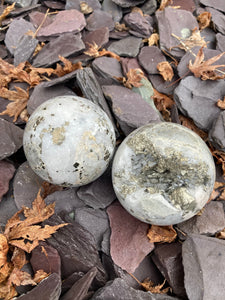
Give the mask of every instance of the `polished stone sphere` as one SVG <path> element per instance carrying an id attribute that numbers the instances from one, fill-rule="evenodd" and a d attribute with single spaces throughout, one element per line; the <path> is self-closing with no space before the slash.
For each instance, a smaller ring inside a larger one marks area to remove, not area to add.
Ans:
<path id="1" fill-rule="evenodd" d="M 134 216 L 144 222 L 156 225 L 170 225 L 182 222 L 192 217 L 201 210 L 208 200 L 213 189 L 215 180 L 215 165 L 211 154 L 208 148 L 202 139 L 192 131 L 185 127 L 178 124 L 163 122 L 145 125 L 135 130 L 122 142 L 117 151 L 114 158 L 112 170 L 113 186 L 118 199 L 127 211 Z"/>
<path id="2" fill-rule="evenodd" d="M 98 106 L 89 100 L 76 96 L 60 96 L 49 100 L 40 105 L 33 113 L 29 119 L 24 132 L 23 144 L 26 157 L 31 167 L 35 173 L 45 180 L 51 183 L 63 186 L 79 186 L 84 185 L 93 181 L 101 175 L 106 169 L 113 154 L 115 145 L 115 135 L 113 126 L 110 120 L 104 111 Z"/>

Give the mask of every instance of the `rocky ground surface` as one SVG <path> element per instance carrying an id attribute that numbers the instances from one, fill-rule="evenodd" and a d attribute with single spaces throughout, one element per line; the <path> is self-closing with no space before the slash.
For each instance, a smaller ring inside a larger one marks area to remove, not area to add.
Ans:
<path id="1" fill-rule="evenodd" d="M 47 1 L 31 0 L 7 0 L 1 5 L 0 52 L 0 148 L 0 224 L 3 232 L 8 219 L 24 206 L 31 207 L 41 186 L 46 204 L 55 203 L 55 214 L 42 222 L 41 226 L 69 223 L 25 255 L 27 263 L 20 264 L 13 259 L 11 248 L 5 251 L 1 239 L 0 256 L 0 296 L 4 299 L 12 299 L 15 295 L 22 300 L 82 300 L 86 299 L 99 300 L 156 300 L 161 299 L 220 300 L 225 298 L 225 235 L 224 194 L 225 184 L 224 176 L 225 170 L 225 75 L 224 70 L 225 58 L 222 54 L 225 50 L 225 0 L 177 0 L 171 1 L 141 0 L 87 0 L 83 2 L 78 0 Z M 215 186 L 210 201 L 199 214 L 187 221 L 169 228 L 158 228 L 141 222 L 127 213 L 118 202 L 112 187 L 110 166 L 102 176 L 90 184 L 76 188 L 63 188 L 47 186 L 30 168 L 23 153 L 22 143 L 23 131 L 30 114 L 44 101 L 59 95 L 76 95 L 85 97 L 98 104 L 108 115 L 114 124 L 118 145 L 132 130 L 151 122 L 174 122 L 190 128 L 202 137 L 214 156 L 217 174 Z M 44 270 L 47 274 L 44 279 L 34 285 L 24 281 L 25 271 L 32 276 L 39 270 Z M 14 277 L 6 269 L 7 253 L 14 269 Z M 35 242 L 27 235 L 24 245 Z"/>

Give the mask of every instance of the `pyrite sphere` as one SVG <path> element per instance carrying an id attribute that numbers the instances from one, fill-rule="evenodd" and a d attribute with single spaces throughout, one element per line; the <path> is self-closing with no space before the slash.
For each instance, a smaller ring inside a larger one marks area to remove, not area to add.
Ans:
<path id="1" fill-rule="evenodd" d="M 176 124 L 164 122 L 145 125 L 132 132 L 122 143 L 119 147 L 115 155 L 112 168 L 113 186 L 118 199 L 127 211 L 138 219 L 151 224 L 160 225 L 170 225 L 180 223 L 194 216 L 207 202 L 213 189 L 215 178 L 215 165 L 211 154 L 207 146 L 197 134 L 183 126 Z"/>
<path id="2" fill-rule="evenodd" d="M 106 169 L 114 151 L 115 143 L 115 135 L 113 126 L 109 118 L 103 110 L 89 100 L 75 96 L 60 96 L 49 100 L 40 105 L 32 114 L 26 126 L 24 134 L 23 143 L 25 154 L 30 165 L 34 172 L 44 179 L 54 184 L 65 186 L 79 186 L 84 185 L 98 178 Z"/>

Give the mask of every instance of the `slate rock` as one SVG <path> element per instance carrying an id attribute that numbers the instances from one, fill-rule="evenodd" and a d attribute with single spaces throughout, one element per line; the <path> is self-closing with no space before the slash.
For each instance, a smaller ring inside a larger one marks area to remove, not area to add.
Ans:
<path id="1" fill-rule="evenodd" d="M 177 67 L 178 73 L 181 78 L 183 78 L 186 76 L 193 76 L 193 73 L 189 70 L 188 65 L 190 61 L 193 63 L 194 63 L 195 59 L 194 55 L 190 52 L 187 52 L 181 59 Z M 204 58 L 205 61 L 211 58 L 220 54 L 221 54 L 221 52 L 217 50 L 213 49 L 203 48 Z M 213 65 L 220 65 L 220 64 L 224 65 L 225 63 L 225 56 L 222 56 L 221 58 L 212 64 Z M 196 56 L 201 47 L 194 47 L 193 49 L 192 47 L 192 51 Z"/>
<path id="2" fill-rule="evenodd" d="M 213 122 L 217 117 L 221 111 L 216 105 L 217 99 L 222 99 L 225 93 L 225 86 L 223 80 L 213 81 L 203 81 L 199 78 L 188 76 L 180 81 L 179 86 L 175 89 L 174 94 L 174 99 L 180 111 L 186 116 L 190 117 L 199 128 L 208 132 L 212 126 Z"/>
<path id="3" fill-rule="evenodd" d="M 97 268 L 95 267 L 93 267 L 80 279 L 76 282 L 74 284 L 67 293 L 62 296 L 61 299 L 62 300 L 83 300 L 86 295 L 87 297 L 88 292 L 88 288 L 89 289 L 92 282 L 97 273 Z"/>
<path id="4" fill-rule="evenodd" d="M 101 47 L 108 43 L 109 39 L 109 31 L 108 27 L 102 27 L 100 28 L 95 30 L 87 33 L 83 38 L 83 42 L 85 43 L 87 49 L 89 48 L 89 44 L 96 44 L 100 47 Z"/>
<path id="5" fill-rule="evenodd" d="M 8 1 L 4 1 L 10 4 L 13 4 L 11 3 L 16 2 L 16 7 L 18 7 L 25 8 L 38 3 L 38 0 L 6 0 Z"/>
<path id="6" fill-rule="evenodd" d="M 157 245 L 153 253 L 152 258 L 154 262 L 165 278 L 168 282 L 173 291 L 173 293 L 180 297 L 185 298 L 186 294 L 184 286 L 184 272 L 182 262 L 182 244 L 179 242 L 168 244 L 169 243 L 158 245 Z"/>
<path id="7" fill-rule="evenodd" d="M 92 234 L 95 239 L 98 250 L 102 249 L 101 248 L 101 244 L 103 237 L 104 232 L 109 228 L 109 222 L 108 217 L 105 211 L 100 209 L 94 209 L 90 207 L 85 207 L 81 208 L 77 208 L 75 211 L 74 217 L 76 222 L 78 223 L 89 232 Z"/>
<path id="8" fill-rule="evenodd" d="M 7 193 L 3 196 L 0 202 L 0 226 L 3 228 L 7 222 L 18 210 L 18 209 L 16 206 L 13 195 L 13 186 L 11 181 L 9 184 L 9 189 Z"/>
<path id="9" fill-rule="evenodd" d="M 107 284 L 96 292 L 91 299 L 92 300 L 123 300 L 127 299 L 138 300 L 178 300 L 178 298 L 168 296 L 168 295 L 153 294 L 149 292 L 145 292 L 140 290 L 136 290 L 131 287 L 128 286 L 126 282 L 122 279 L 121 278 L 117 278 L 112 281 L 107 282 Z"/>
<path id="10" fill-rule="evenodd" d="M 200 3 L 204 5 L 204 6 L 208 6 L 214 8 L 214 9 L 219 10 L 225 13 L 225 4 L 223 0 L 200 0 Z"/>
<path id="11" fill-rule="evenodd" d="M 94 238 L 89 232 L 75 221 L 71 222 L 71 219 L 66 218 L 65 221 L 70 223 L 70 224 L 62 228 L 55 234 L 46 242 L 57 250 L 61 258 L 61 266 L 62 278 L 65 278 L 75 272 L 87 272 L 91 267 L 96 267 L 98 270 L 96 277 L 96 283 L 100 286 L 105 284 L 106 279 L 106 275 L 100 260 L 96 246 Z M 59 224 L 64 223 L 62 219 L 58 216 L 54 215 L 43 223 L 50 225 L 55 225 Z"/>
<path id="12" fill-rule="evenodd" d="M 209 137 L 210 141 L 215 148 L 222 151 L 225 151 L 225 111 L 221 111 L 218 116 L 214 122 L 212 127 L 210 131 L 209 132 Z"/>
<path id="13" fill-rule="evenodd" d="M 23 134 L 23 130 L 17 126 L 12 123 L 0 118 L 0 160 L 4 159 L 4 158 L 8 157 L 17 151 L 22 145 Z"/>
<path id="14" fill-rule="evenodd" d="M 157 8 L 157 1 L 155 0 L 148 0 L 144 2 L 145 3 L 140 6 L 140 7 L 144 14 L 151 15 L 154 13 L 155 13 L 155 12 Z"/>
<path id="15" fill-rule="evenodd" d="M 6 33 L 5 40 L 5 44 L 10 53 L 13 55 L 15 51 L 19 45 L 21 38 L 30 30 L 34 32 L 35 32 L 35 29 L 33 25 L 29 22 L 24 20 L 25 19 L 19 18 L 21 19 L 16 19 L 11 22 L 8 29 Z"/>
<path id="16" fill-rule="evenodd" d="M 209 300 L 213 299 L 216 300 L 220 300 L 225 294 L 224 278 L 225 278 L 224 272 L 225 268 L 225 241 L 214 238 L 208 237 L 201 235 L 191 234 L 186 240 L 183 244 L 182 249 L 182 253 L 184 269 L 185 288 L 187 293 L 188 299 L 192 300 L 196 300 L 200 299 Z"/>
<path id="17" fill-rule="evenodd" d="M 79 187 L 77 191 L 77 196 L 87 205 L 95 209 L 101 208 L 101 209 L 105 208 L 111 204 L 116 198 L 116 197 L 112 184 L 111 178 L 111 174 L 104 173 L 104 174 L 94 181 L 93 182 L 83 186 Z"/>
<path id="18" fill-rule="evenodd" d="M 65 9 L 68 10 L 75 9 L 80 11 L 81 10 L 80 7 L 80 3 L 85 1 L 79 0 L 66 0 L 66 4 Z M 94 10 L 99 9 L 101 9 L 101 6 L 98 0 L 87 0 L 84 2 Z"/>
<path id="19" fill-rule="evenodd" d="M 219 33 L 217 33 L 216 36 L 216 49 L 217 49 L 222 52 L 225 52 L 225 36 L 223 34 Z"/>
<path id="20" fill-rule="evenodd" d="M 45 6 L 47 6 L 49 8 L 56 10 L 64 10 L 65 8 L 65 4 L 61 2 L 51 1 L 44 1 Z"/>
<path id="21" fill-rule="evenodd" d="M 0 202 L 1 200 L 3 195 L 7 193 L 9 188 L 9 183 L 10 181 L 13 177 L 15 170 L 15 169 L 14 165 L 6 161 L 0 161 Z"/>
<path id="22" fill-rule="evenodd" d="M 38 11 L 31 11 L 33 12 L 29 13 L 29 17 L 30 21 L 33 25 L 36 29 L 37 28 L 42 24 L 42 28 L 51 24 L 53 20 L 51 16 L 48 15 L 46 18 L 45 13 Z M 43 19 L 45 19 L 44 23 L 43 20 Z M 42 23 L 43 21 L 43 25 Z"/>
<path id="23" fill-rule="evenodd" d="M 138 56 L 138 60 L 140 64 L 148 74 L 159 74 L 159 72 L 157 69 L 158 62 L 159 63 L 165 61 L 166 61 L 166 59 L 162 52 L 158 47 L 154 46 L 146 46 L 142 48 L 139 55 Z"/>
<path id="24" fill-rule="evenodd" d="M 145 2 L 145 0 L 112 0 L 114 3 L 124 8 L 132 7 L 136 6 Z"/>
<path id="25" fill-rule="evenodd" d="M 45 198 L 45 202 L 46 204 L 55 203 L 55 213 L 58 214 L 63 211 L 69 214 L 72 211 L 77 208 L 83 207 L 86 205 L 85 204 L 82 200 L 81 201 L 77 195 L 77 188 L 72 188 L 64 190 L 60 191 L 57 191 L 49 195 Z"/>
<path id="26" fill-rule="evenodd" d="M 225 15 L 221 12 L 220 12 L 217 10 L 213 8 L 208 7 L 207 6 L 206 11 L 210 12 L 211 16 L 211 20 L 215 29 L 220 32 L 220 33 L 225 34 Z"/>
<path id="27" fill-rule="evenodd" d="M 111 0 L 104 0 L 102 3 L 102 10 L 110 14 L 111 14 L 112 18 L 113 18 L 114 22 L 120 22 L 123 16 L 123 12 L 121 7 L 116 4 Z"/>
<path id="28" fill-rule="evenodd" d="M 138 58 L 131 58 L 125 57 L 121 57 L 121 58 L 120 62 L 122 67 L 123 73 L 125 75 L 130 71 L 128 70 L 133 69 L 140 68 L 141 70 L 141 67 L 137 59 Z"/>
<path id="29" fill-rule="evenodd" d="M 108 50 L 115 53 L 120 56 L 131 57 L 135 57 L 138 55 L 142 42 L 142 40 L 143 39 L 131 36 L 129 37 L 127 37 L 118 41 L 112 42 L 108 48 Z"/>
<path id="30" fill-rule="evenodd" d="M 196 7 L 195 0 L 174 0 L 172 6 L 179 6 L 178 9 L 181 9 L 189 11 L 192 13 L 195 11 Z M 198 0 L 197 2 L 199 2 Z"/>
<path id="31" fill-rule="evenodd" d="M 205 49 L 216 49 L 216 34 L 214 30 L 208 27 L 207 27 L 200 31 L 201 38 L 202 37 L 204 39 L 207 44 L 207 48 Z"/>
<path id="32" fill-rule="evenodd" d="M 100 10 L 96 10 L 87 18 L 86 22 L 87 21 L 86 29 L 89 31 L 93 31 L 102 27 L 108 27 L 109 31 L 113 30 L 114 28 L 114 22 L 111 15 L 108 13 L 104 11 Z"/>
<path id="33" fill-rule="evenodd" d="M 109 227 L 104 233 L 102 237 L 101 247 L 101 251 L 107 255 L 110 255 L 110 239 L 111 231 Z"/>
<path id="34" fill-rule="evenodd" d="M 149 242 L 146 234 L 149 227 L 149 225 L 135 218 L 131 215 L 118 203 L 110 205 L 107 209 L 107 212 L 109 216 L 111 230 L 110 245 L 110 253 L 113 260 L 115 264 L 116 264 L 128 272 L 133 273 L 138 266 L 145 257 L 147 255 L 154 249 L 154 244 Z"/>
<path id="35" fill-rule="evenodd" d="M 33 66 L 38 67 L 47 67 L 59 61 L 59 54 L 64 57 L 67 57 L 71 55 L 77 55 L 82 52 L 85 48 L 85 46 L 79 35 L 75 35 L 72 33 L 65 33 L 51 41 L 43 47 L 41 51 L 37 54 L 33 61 Z"/>
<path id="36" fill-rule="evenodd" d="M 0 56 L 3 60 L 8 54 L 8 53 L 5 46 L 4 45 L 0 45 Z"/>
<path id="37" fill-rule="evenodd" d="M 27 35 L 23 35 L 25 36 L 22 36 L 16 49 L 15 48 L 14 57 L 14 64 L 16 67 L 19 63 L 27 61 L 30 61 L 36 47 L 38 43 L 38 41 L 36 38 L 32 38 L 34 37 Z"/>
<path id="38" fill-rule="evenodd" d="M 125 15 L 123 19 L 123 20 L 127 26 L 131 29 L 132 34 L 136 35 L 135 32 L 136 32 L 140 35 L 137 35 L 143 37 L 147 38 L 153 33 L 153 29 L 151 25 L 146 18 L 139 13 L 137 12 L 132 12 L 130 13 Z"/>
<path id="39" fill-rule="evenodd" d="M 157 74 L 152 75 L 148 75 L 148 77 L 154 88 L 157 89 L 158 92 L 168 95 L 172 95 L 175 89 L 179 84 L 179 76 L 175 73 L 173 78 L 171 82 L 167 83 L 169 82 L 165 81 L 161 75 L 155 75 Z"/>
<path id="40" fill-rule="evenodd" d="M 70 32 L 75 34 L 79 32 L 86 26 L 86 22 L 83 14 L 77 10 L 75 9 L 72 9 L 68 10 L 60 11 L 56 16 L 53 22 L 47 26 L 44 27 L 39 30 L 37 36 L 40 37 L 59 36 L 57 35 L 64 34 Z"/>
<path id="41" fill-rule="evenodd" d="M 55 273 L 53 273 L 46 278 L 42 280 L 39 284 L 26 294 L 21 296 L 17 297 L 17 299 L 22 300 L 39 300 L 41 294 L 41 299 L 44 300 L 58 300 L 60 296 L 61 290 L 61 280 L 59 275 Z"/>
<path id="42" fill-rule="evenodd" d="M 222 202 L 212 201 L 205 205 L 205 206 L 201 214 L 202 215 L 197 215 L 190 219 L 177 225 L 177 227 L 187 234 L 202 234 L 212 236 L 223 229 L 225 226 L 225 218 L 224 213 L 223 206 Z"/>
<path id="43" fill-rule="evenodd" d="M 43 270 L 47 273 L 57 273 L 60 277 L 61 275 L 61 260 L 57 250 L 51 246 L 44 242 L 40 242 L 38 246 L 33 250 L 32 251 L 30 262 L 35 273 L 39 270 Z"/>
<path id="44" fill-rule="evenodd" d="M 75 272 L 73 273 L 68 277 L 62 281 L 62 294 L 66 293 L 74 284 L 77 281 L 82 278 L 85 274 L 84 272 Z"/>
<path id="45" fill-rule="evenodd" d="M 110 102 L 115 116 L 121 128 L 126 136 L 130 133 L 135 129 L 143 125 L 153 122 L 159 122 L 160 120 L 158 113 L 138 94 L 124 87 L 113 85 L 107 86 L 102 86 L 103 92 L 105 96 Z"/>
<path id="46" fill-rule="evenodd" d="M 170 7 L 166 7 L 163 11 L 157 11 L 156 16 L 158 24 L 160 39 L 160 48 L 166 51 L 175 57 L 179 58 L 183 56 L 185 52 L 181 49 L 176 47 L 180 42 L 174 37 L 173 38 L 172 33 L 181 38 L 186 38 L 190 36 L 193 29 L 196 28 L 198 29 L 199 27 L 196 19 L 190 11 L 178 9 L 178 10 Z"/>
<path id="47" fill-rule="evenodd" d="M 31 113 L 40 105 L 44 102 L 50 99 L 58 96 L 71 95 L 75 95 L 75 93 L 70 89 L 64 85 L 62 84 L 58 84 L 51 87 L 47 87 L 45 82 L 41 82 L 41 83 L 35 86 L 33 91 L 28 101 L 27 106 L 27 110 L 29 114 L 33 114 Z"/>
<path id="48" fill-rule="evenodd" d="M 14 195 L 15 202 L 18 209 L 18 210 L 22 208 L 24 206 L 31 207 L 33 202 L 37 195 L 39 188 L 40 188 L 43 181 L 41 178 L 36 175 L 30 167 L 28 163 L 29 162 L 23 162 L 17 170 L 13 183 Z"/>
<path id="49" fill-rule="evenodd" d="M 123 77 L 123 76 L 120 63 L 119 62 L 119 61 L 114 58 L 108 57 L 103 57 L 105 56 L 97 58 L 92 62 L 92 67 L 94 72 L 104 78 L 109 78 L 113 80 L 114 82 L 118 82 L 119 81 L 115 78 L 118 77 Z"/>

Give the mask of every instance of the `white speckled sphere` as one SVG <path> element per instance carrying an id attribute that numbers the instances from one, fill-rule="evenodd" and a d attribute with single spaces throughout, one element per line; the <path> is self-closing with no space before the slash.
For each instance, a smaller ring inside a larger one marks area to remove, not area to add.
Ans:
<path id="1" fill-rule="evenodd" d="M 114 190 L 119 200 L 126 210 L 134 216 L 144 222 L 156 225 L 170 225 L 180 223 L 194 216 L 207 202 L 213 189 L 215 178 L 215 165 L 211 154 L 208 148 L 202 139 L 192 131 L 183 126 L 176 124 L 163 122 L 143 126 L 134 131 L 122 142 L 117 151 L 114 158 L 112 172 Z"/>
<path id="2" fill-rule="evenodd" d="M 114 151 L 115 143 L 115 135 L 113 126 L 109 118 L 103 110 L 89 100 L 76 96 L 60 96 L 49 100 L 40 105 L 33 113 L 29 119 L 24 132 L 23 144 L 26 157 L 32 169 L 37 174 L 45 180 L 57 185 L 68 186 L 79 186 L 84 185 L 93 181 L 101 175 L 106 169 Z"/>

